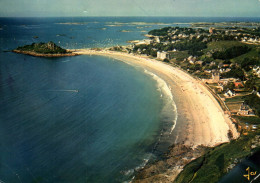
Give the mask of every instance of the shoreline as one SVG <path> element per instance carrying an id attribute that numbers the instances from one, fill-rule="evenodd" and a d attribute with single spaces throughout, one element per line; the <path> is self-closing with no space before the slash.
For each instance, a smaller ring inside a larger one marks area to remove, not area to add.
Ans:
<path id="1" fill-rule="evenodd" d="M 153 182 L 157 180 L 162 180 L 165 182 L 171 182 L 175 180 L 179 173 L 183 170 L 184 166 L 193 160 L 203 155 L 206 151 L 207 147 L 214 147 L 231 140 L 228 135 L 230 131 L 234 139 L 238 138 L 239 134 L 235 126 L 228 115 L 223 110 L 217 100 L 203 83 L 189 74 L 178 68 L 150 58 L 146 56 L 134 55 L 126 53 L 104 50 L 78 49 L 76 50 L 69 50 L 80 55 L 95 55 L 104 56 L 119 60 L 134 66 L 140 67 L 157 76 L 165 82 L 170 90 L 173 100 L 177 107 L 177 120 L 170 134 L 168 129 L 162 129 L 164 132 L 161 139 L 157 142 L 156 151 L 163 153 L 166 158 L 167 159 L 156 162 L 149 163 L 135 173 L 135 176 L 131 182 Z M 161 169 L 166 169 L 167 171 L 161 172 Z"/>
<path id="2" fill-rule="evenodd" d="M 211 147 L 218 145 L 225 142 L 229 142 L 228 131 L 231 131 L 234 139 L 238 138 L 239 134 L 236 129 L 229 116 L 225 114 L 218 102 L 201 82 L 185 72 L 176 67 L 171 66 L 146 56 L 134 55 L 126 53 L 103 50 L 99 51 L 88 49 L 79 49 L 75 50 L 69 50 L 79 55 L 94 55 L 107 56 L 136 66 L 140 66 L 145 69 L 156 75 L 165 81 L 171 90 L 175 102 L 178 108 L 178 115 L 183 119 L 178 119 L 175 129 L 173 131 L 175 141 L 174 144 L 180 143 L 190 147 L 195 148 L 200 145 Z"/>

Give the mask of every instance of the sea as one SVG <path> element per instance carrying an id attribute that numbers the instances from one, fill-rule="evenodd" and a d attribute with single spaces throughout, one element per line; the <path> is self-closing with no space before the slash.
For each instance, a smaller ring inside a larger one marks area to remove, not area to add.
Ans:
<path id="1" fill-rule="evenodd" d="M 189 27 L 191 22 L 255 21 L 259 23 L 259 18 L 225 18 L 179 17 L 60 17 L 56 18 L 0 18 L 0 183 L 62 183 L 129 182 L 133 177 L 135 171 L 143 167 L 149 160 L 156 159 L 161 153 L 155 150 L 167 126 L 171 133 L 177 121 L 178 110 L 167 84 L 157 76 L 145 70 L 108 57 L 83 55 L 72 57 L 49 58 L 37 57 L 13 53 L 10 51 L 20 46 L 40 42 L 52 41 L 64 48 L 70 49 L 104 47 L 127 45 L 129 40 L 145 39 L 145 35 L 152 29 L 173 26 Z"/>

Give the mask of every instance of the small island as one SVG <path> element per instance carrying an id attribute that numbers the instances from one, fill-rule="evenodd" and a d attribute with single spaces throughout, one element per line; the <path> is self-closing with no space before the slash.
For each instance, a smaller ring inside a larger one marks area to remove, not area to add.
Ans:
<path id="1" fill-rule="evenodd" d="M 79 54 L 73 53 L 71 52 L 58 46 L 54 43 L 50 41 L 51 42 L 45 43 L 32 43 L 31 45 L 27 45 L 20 47 L 16 48 L 18 49 L 13 50 L 13 52 L 17 53 L 30 55 L 40 57 L 56 57 L 71 56 L 75 56 Z"/>

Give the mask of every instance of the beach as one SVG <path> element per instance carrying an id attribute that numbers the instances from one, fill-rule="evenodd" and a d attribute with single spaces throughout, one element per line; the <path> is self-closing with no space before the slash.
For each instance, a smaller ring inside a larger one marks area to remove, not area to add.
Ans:
<path id="1" fill-rule="evenodd" d="M 195 148 L 201 145 L 209 147 L 212 147 L 225 142 L 229 142 L 231 140 L 227 133 L 231 132 L 234 139 L 238 138 L 239 134 L 236 129 L 230 118 L 222 109 L 217 101 L 208 90 L 201 82 L 200 80 L 194 78 L 185 72 L 175 67 L 173 67 L 162 62 L 144 56 L 128 54 L 127 53 L 104 50 L 76 49 L 78 50 L 69 50 L 76 54 L 97 55 L 110 57 L 127 63 L 132 65 L 141 67 L 153 73 L 165 81 L 171 90 L 175 102 L 177 106 L 178 116 L 176 125 L 171 134 L 171 144 L 181 144 L 191 148 Z"/>

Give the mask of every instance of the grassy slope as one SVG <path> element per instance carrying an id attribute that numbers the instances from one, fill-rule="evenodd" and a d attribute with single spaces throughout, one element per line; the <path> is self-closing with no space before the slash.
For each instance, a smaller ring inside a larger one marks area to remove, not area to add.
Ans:
<path id="1" fill-rule="evenodd" d="M 216 42 L 211 42 L 207 44 L 208 48 L 207 47 L 206 51 L 215 50 L 219 50 L 226 49 L 230 48 L 234 46 L 243 46 L 247 44 L 237 41 L 218 41 Z"/>
<path id="2" fill-rule="evenodd" d="M 190 182 L 195 183 L 214 183 L 218 182 L 220 178 L 224 176 L 227 172 L 227 167 L 234 162 L 235 159 L 242 159 L 247 156 L 251 154 L 251 141 L 255 135 L 260 133 L 259 131 L 250 134 L 250 135 L 241 137 L 237 140 L 232 141 L 229 143 L 223 144 L 219 146 L 214 148 L 207 153 L 203 156 L 193 161 L 184 167 L 185 168 L 179 175 L 175 181 L 175 183 L 186 183 Z M 254 150 L 260 150 L 259 149 Z"/>
<path id="3" fill-rule="evenodd" d="M 259 52 L 258 54 L 259 46 L 258 48 L 256 47 L 252 47 L 252 50 L 247 53 L 232 59 L 231 60 L 231 61 L 236 63 L 240 63 L 246 58 L 259 58 Z"/>

